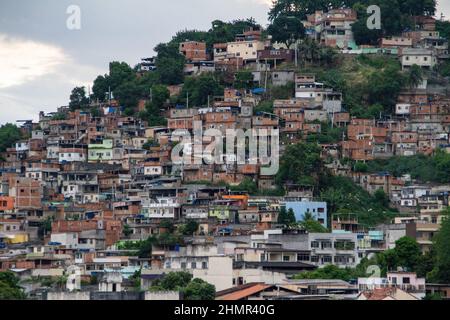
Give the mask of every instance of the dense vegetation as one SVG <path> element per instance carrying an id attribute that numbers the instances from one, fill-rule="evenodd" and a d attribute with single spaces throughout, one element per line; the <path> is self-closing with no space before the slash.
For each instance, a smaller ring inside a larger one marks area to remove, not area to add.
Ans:
<path id="1" fill-rule="evenodd" d="M 215 286 L 208 283 L 198 278 L 192 279 L 193 277 L 190 273 L 186 272 L 170 272 L 161 279 L 154 281 L 151 288 L 152 291 L 178 291 L 182 293 L 184 300 L 214 300 L 216 291 Z"/>
<path id="2" fill-rule="evenodd" d="M 335 177 L 329 174 L 324 166 L 324 161 L 320 157 L 320 147 L 314 143 L 299 143 L 297 144 L 288 146 L 280 161 L 280 169 L 276 177 L 277 183 L 281 186 L 291 183 L 299 185 L 308 186 L 312 187 L 317 198 L 327 202 L 329 216 L 335 213 L 353 213 L 357 215 L 360 224 L 367 227 L 374 226 L 379 223 L 387 222 L 394 216 L 394 212 L 389 208 L 389 202 L 386 194 L 380 189 L 373 196 L 354 183 L 351 179 L 344 177 Z"/>
<path id="3" fill-rule="evenodd" d="M 372 173 L 379 172 L 387 172 L 397 177 L 399 177 L 405 174 L 410 174 L 412 178 L 424 182 L 447 183 L 450 181 L 450 154 L 442 150 L 438 150 L 431 157 L 421 154 L 405 157 L 407 156 L 397 156 L 386 159 L 382 159 L 371 161 L 367 163 L 367 171 Z"/>
<path id="4" fill-rule="evenodd" d="M 21 300 L 26 298 L 26 296 L 22 289 L 19 285 L 19 280 L 14 273 L 10 271 L 0 272 L 0 300 Z"/>
<path id="5" fill-rule="evenodd" d="M 0 152 L 3 152 L 12 145 L 18 141 L 22 138 L 22 135 L 20 130 L 17 126 L 7 123 L 9 124 L 2 125 L 0 128 Z"/>

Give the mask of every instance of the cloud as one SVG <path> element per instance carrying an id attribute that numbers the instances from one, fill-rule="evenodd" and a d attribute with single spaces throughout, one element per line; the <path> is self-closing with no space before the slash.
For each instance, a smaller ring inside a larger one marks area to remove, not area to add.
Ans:
<path id="1" fill-rule="evenodd" d="M 9 37 L 0 33 L 0 89 L 21 85 L 34 80 L 42 76 L 54 73 L 59 66 L 69 62 L 70 58 L 66 55 L 62 49 L 55 46 L 24 39 Z"/>

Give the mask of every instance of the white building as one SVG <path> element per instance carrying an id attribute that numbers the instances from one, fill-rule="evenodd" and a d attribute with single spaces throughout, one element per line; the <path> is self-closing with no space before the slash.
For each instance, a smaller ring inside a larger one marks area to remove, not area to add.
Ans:
<path id="1" fill-rule="evenodd" d="M 413 65 L 417 65 L 424 69 L 433 69 L 437 64 L 437 58 L 433 50 L 416 48 L 410 49 L 412 48 L 404 48 L 400 54 L 400 57 L 403 70 L 410 69 Z"/>
<path id="2" fill-rule="evenodd" d="M 160 198 L 156 200 L 142 200 L 142 214 L 146 217 L 151 218 L 162 219 L 160 218 L 174 219 L 179 216 L 179 211 L 180 205 L 175 199 L 171 198 Z"/>

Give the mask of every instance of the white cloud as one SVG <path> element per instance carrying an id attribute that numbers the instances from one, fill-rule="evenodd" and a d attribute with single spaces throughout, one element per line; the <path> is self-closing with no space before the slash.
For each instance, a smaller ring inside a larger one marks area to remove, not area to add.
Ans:
<path id="1" fill-rule="evenodd" d="M 56 72 L 58 66 L 65 64 L 70 60 L 61 48 L 33 41 L 10 37 L 0 34 L 0 89 L 20 85 L 46 75 Z"/>

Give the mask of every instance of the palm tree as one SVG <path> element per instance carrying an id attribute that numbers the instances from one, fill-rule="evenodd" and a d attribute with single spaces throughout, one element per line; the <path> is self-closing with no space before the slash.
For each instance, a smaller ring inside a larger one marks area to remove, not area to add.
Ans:
<path id="1" fill-rule="evenodd" d="M 307 221 L 314 220 L 314 215 L 309 211 L 305 212 L 302 216 L 302 219 L 303 221 Z"/>
<path id="2" fill-rule="evenodd" d="M 411 89 L 412 88 L 416 88 L 422 83 L 423 79 L 423 74 L 422 70 L 418 65 L 414 64 L 410 69 L 408 72 L 407 77 L 407 82 Z"/>

